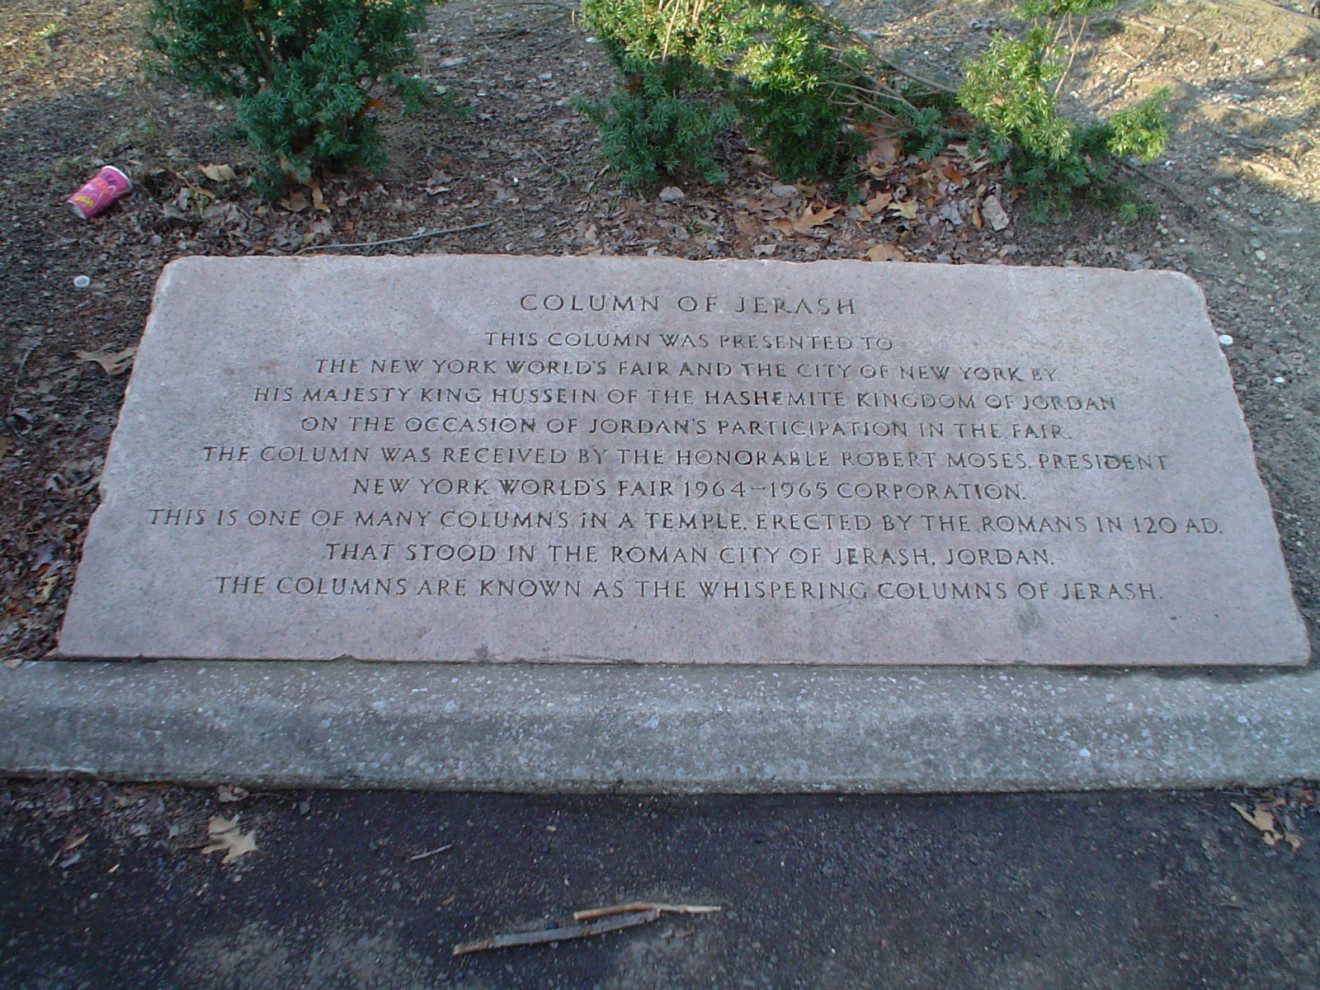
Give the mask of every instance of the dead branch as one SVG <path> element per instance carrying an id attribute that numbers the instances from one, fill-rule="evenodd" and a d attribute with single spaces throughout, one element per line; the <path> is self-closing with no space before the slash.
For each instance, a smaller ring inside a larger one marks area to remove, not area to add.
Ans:
<path id="1" fill-rule="evenodd" d="M 453 947 L 452 954 L 456 956 L 487 950 L 523 945 L 542 944 L 598 935 L 654 921 L 660 917 L 660 911 L 652 910 L 622 915 L 596 922 L 573 927 L 543 930 L 534 932 L 497 934 L 471 942 L 458 944 Z"/>
<path id="2" fill-rule="evenodd" d="M 294 254 L 300 254 L 306 251 L 317 251 L 356 248 L 369 248 L 406 242 L 489 227 L 497 221 L 492 220 L 484 222 L 451 228 L 435 229 L 412 235 L 376 241 L 317 245 L 309 245 L 298 249 Z"/>
<path id="3" fill-rule="evenodd" d="M 717 913 L 722 909 L 718 906 L 656 903 L 651 902 L 635 902 L 575 912 L 573 916 L 575 921 L 582 922 L 629 912 L 648 911 L 691 915 Z"/>

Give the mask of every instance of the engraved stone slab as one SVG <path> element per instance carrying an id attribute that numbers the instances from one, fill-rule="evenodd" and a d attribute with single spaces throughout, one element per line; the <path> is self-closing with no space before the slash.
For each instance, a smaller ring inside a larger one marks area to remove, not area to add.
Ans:
<path id="1" fill-rule="evenodd" d="M 163 273 L 110 453 L 59 649 L 61 656 L 373 660 L 908 664 L 1303 664 L 1309 653 L 1226 364 L 1195 284 L 1177 273 L 870 264 L 436 256 L 374 259 L 183 259 Z"/>

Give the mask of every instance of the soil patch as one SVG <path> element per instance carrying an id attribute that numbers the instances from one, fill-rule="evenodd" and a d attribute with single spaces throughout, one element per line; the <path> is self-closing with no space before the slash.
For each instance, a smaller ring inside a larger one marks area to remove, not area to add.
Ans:
<path id="1" fill-rule="evenodd" d="M 573 97 L 600 98 L 612 77 L 599 47 L 577 27 L 573 6 L 545 0 L 460 0 L 432 10 L 417 69 L 463 112 L 403 117 L 387 109 L 391 164 L 380 177 L 352 173 L 268 207 L 242 185 L 253 164 L 248 149 L 224 136 L 233 109 L 145 79 L 139 65 L 141 2 L 16 0 L 0 12 L 0 255 L 6 259 L 0 286 L 0 484 L 0 657 L 12 665 L 42 656 L 54 643 L 130 361 L 160 268 L 180 254 L 285 254 L 337 248 L 360 253 L 400 252 L 664 254 L 679 257 L 865 258 L 955 263 L 1078 265 L 1185 270 L 1205 289 L 1216 328 L 1234 340 L 1226 349 L 1273 504 L 1297 596 L 1315 644 L 1320 623 L 1320 385 L 1317 381 L 1320 247 L 1320 20 L 1262 0 L 1164 0 L 1125 4 L 1090 25 L 1069 95 L 1079 112 L 1114 108 L 1165 85 L 1172 90 L 1175 132 L 1166 156 L 1135 174 L 1153 210 L 1136 224 L 1084 210 L 1067 221 L 1031 224 L 995 166 L 958 144 L 929 164 L 902 157 L 894 143 L 877 134 L 870 158 L 871 180 L 861 204 L 847 206 L 806 185 L 785 187 L 734 137 L 722 149 L 731 182 L 720 189 L 685 185 L 681 195 L 626 189 L 602 169 L 594 130 L 573 107 Z M 906 70 L 956 83 L 960 59 L 984 45 L 994 25 L 1011 23 L 1006 5 L 839 0 L 831 7 Z M 130 171 L 138 187 L 133 195 L 90 223 L 74 219 L 62 201 L 106 161 Z M 212 179 L 204 166 L 230 164 L 239 180 Z"/>

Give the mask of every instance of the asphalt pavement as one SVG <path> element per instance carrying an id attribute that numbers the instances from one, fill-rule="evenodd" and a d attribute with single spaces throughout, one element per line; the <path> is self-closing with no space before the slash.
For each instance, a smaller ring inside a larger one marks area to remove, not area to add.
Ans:
<path id="1" fill-rule="evenodd" d="M 0 987 L 27 990 L 381 988 L 908 988 L 1267 988 L 1320 988 L 1320 820 L 1307 784 L 1272 790 L 934 796 L 550 796 L 362 791 L 257 791 L 12 780 L 0 783 Z M 453 956 L 454 945 L 493 935 L 573 926 L 574 911 L 634 902 L 719 907 L 718 914 L 674 914 L 608 934 Z"/>

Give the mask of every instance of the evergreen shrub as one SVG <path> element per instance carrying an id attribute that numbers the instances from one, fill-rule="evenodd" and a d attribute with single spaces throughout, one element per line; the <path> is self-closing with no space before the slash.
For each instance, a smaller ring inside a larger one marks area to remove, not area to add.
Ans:
<path id="1" fill-rule="evenodd" d="M 610 164 L 630 182 L 638 185 L 673 176 L 685 167 L 709 182 L 722 178 L 714 157 L 716 137 L 736 123 L 784 180 L 842 179 L 865 146 L 844 110 L 848 92 L 863 85 L 862 51 L 845 43 L 846 32 L 807 0 L 582 0 L 582 14 L 587 27 L 598 36 L 623 83 L 608 100 L 584 108 L 602 132 L 603 150 Z"/>
<path id="2" fill-rule="evenodd" d="M 157 70 L 207 96 L 237 100 L 237 130 L 262 157 L 254 180 L 266 198 L 275 198 L 292 183 L 309 183 L 318 168 L 338 169 L 355 164 L 376 170 L 385 163 L 383 140 L 371 110 L 380 103 L 373 93 L 378 87 L 401 96 L 412 111 L 430 96 L 423 81 L 400 70 L 415 59 L 410 34 L 424 27 L 425 9 L 432 0 L 151 0 L 147 40 L 159 57 Z"/>
<path id="3" fill-rule="evenodd" d="M 1124 110 L 1080 126 L 1061 115 L 1059 96 L 1091 11 L 1112 5 L 1115 0 L 1027 0 L 1016 12 L 1031 24 L 1021 39 L 998 31 L 982 55 L 966 63 L 958 101 L 983 126 L 983 137 L 995 159 L 1009 161 L 1013 180 L 1028 193 L 1039 216 L 1052 211 L 1067 215 L 1075 198 L 1118 206 L 1122 215 L 1133 218 L 1138 208 L 1128 186 L 1115 180 L 1115 165 L 1125 155 L 1149 162 L 1161 153 L 1167 141 L 1167 91 L 1162 90 Z"/>

